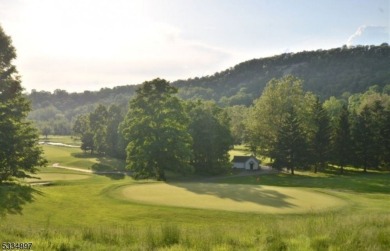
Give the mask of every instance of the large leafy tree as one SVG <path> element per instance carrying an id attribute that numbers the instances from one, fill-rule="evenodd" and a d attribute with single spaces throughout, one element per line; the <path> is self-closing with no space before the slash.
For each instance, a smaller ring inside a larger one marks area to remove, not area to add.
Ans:
<path id="1" fill-rule="evenodd" d="M 213 174 L 223 173 L 230 167 L 228 151 L 233 147 L 233 138 L 230 132 L 230 119 L 227 113 L 213 103 L 209 102 L 199 102 L 189 104 L 189 113 L 191 120 L 189 128 L 189 131 L 193 139 L 193 148 L 194 158 L 192 162 L 196 172 L 200 173 Z"/>
<path id="2" fill-rule="evenodd" d="M 108 110 L 107 125 L 106 134 L 107 154 L 114 157 L 124 158 L 125 153 L 124 152 L 125 147 L 124 145 L 124 141 L 121 134 L 119 132 L 119 127 L 120 123 L 124 120 L 120 107 L 116 105 L 111 105 Z"/>
<path id="3" fill-rule="evenodd" d="M 166 180 L 165 171 L 170 170 L 185 173 L 191 170 L 190 161 L 192 158 L 192 139 L 188 131 L 189 120 L 179 99 L 173 95 L 177 93 L 177 89 L 173 87 L 166 81 L 162 79 L 156 79 L 144 83 L 137 89 L 135 98 L 130 101 L 129 107 L 129 111 L 121 128 L 125 139 L 129 142 L 127 146 L 127 166 L 132 172 L 133 177 L 138 178 L 155 178 L 158 180 Z"/>
<path id="4" fill-rule="evenodd" d="M 91 130 L 90 128 L 90 124 L 89 115 L 79 115 L 76 120 L 73 126 L 73 132 L 80 136 L 81 142 L 81 149 L 84 151 L 89 151 L 92 155 L 94 150 L 95 149 L 94 142 L 94 134 Z"/>
<path id="5" fill-rule="evenodd" d="M 93 144 L 96 151 L 100 154 L 104 154 L 107 150 L 107 144 L 106 140 L 107 136 L 107 123 L 108 113 L 107 109 L 104 105 L 100 104 L 99 104 L 97 108 L 93 112 L 89 114 L 89 125 L 91 132 L 93 135 Z"/>
<path id="6" fill-rule="evenodd" d="M 258 100 L 256 100 L 247 117 L 246 121 L 248 137 L 248 142 L 252 149 L 256 149 L 261 154 L 267 156 L 271 156 L 278 144 L 278 134 L 286 120 L 286 118 L 289 114 L 291 108 L 295 111 L 296 117 L 299 121 L 302 133 L 307 133 L 312 126 L 312 119 L 310 108 L 315 99 L 311 93 L 304 93 L 302 86 L 302 81 L 296 77 L 290 76 L 286 76 L 280 79 L 274 79 L 269 82 Z"/>
<path id="7" fill-rule="evenodd" d="M 37 131 L 26 119 L 27 115 L 30 110 L 29 103 L 22 94 L 21 81 L 16 69 L 12 62 L 16 57 L 15 50 L 11 43 L 11 38 L 5 34 L 0 26 L 0 183 L 14 177 L 22 178 L 29 177 L 29 173 L 36 173 L 37 167 L 45 165 L 46 161 L 42 156 L 42 150 L 38 145 L 38 135 Z"/>

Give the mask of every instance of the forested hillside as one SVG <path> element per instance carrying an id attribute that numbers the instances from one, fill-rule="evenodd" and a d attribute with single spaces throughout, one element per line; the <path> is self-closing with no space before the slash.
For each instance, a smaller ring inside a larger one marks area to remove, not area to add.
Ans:
<path id="1" fill-rule="evenodd" d="M 324 99 L 334 96 L 340 96 L 345 92 L 356 93 L 364 91 L 370 86 L 375 85 L 382 87 L 390 82 L 390 48 L 386 43 L 379 46 L 360 46 L 352 48 L 345 47 L 328 50 L 306 51 L 298 53 L 289 53 L 267 58 L 255 59 L 241 63 L 229 69 L 210 76 L 173 82 L 175 86 L 179 87 L 181 98 L 202 98 L 207 100 L 212 99 L 224 105 L 250 105 L 255 98 L 259 97 L 267 82 L 274 78 L 279 78 L 286 75 L 294 75 L 304 81 L 304 90 L 313 92 Z"/>
<path id="2" fill-rule="evenodd" d="M 294 75 L 304 81 L 303 87 L 305 91 L 311 91 L 324 100 L 332 96 L 341 96 L 344 92 L 353 93 L 364 92 L 371 86 L 376 85 L 381 88 L 390 83 L 390 48 L 388 44 L 383 44 L 379 46 L 360 46 L 351 48 L 345 47 L 328 50 L 306 51 L 298 53 L 289 53 L 271 57 L 247 61 L 221 72 L 215 73 L 214 75 L 191 79 L 175 81 L 171 84 L 179 89 L 179 97 L 186 99 L 195 99 L 212 100 L 222 106 L 243 105 L 249 106 L 254 100 L 259 97 L 267 82 L 274 78 L 279 78 L 286 75 Z M 100 104 L 116 104 L 123 109 L 127 108 L 128 101 L 134 94 L 137 86 L 128 85 L 111 88 L 104 88 L 97 92 L 85 91 L 81 93 L 69 93 L 63 90 L 57 90 L 52 93 L 44 91 L 33 90 L 28 96 L 32 103 L 33 111 L 29 114 L 30 119 L 34 120 L 41 130 L 46 129 L 55 134 L 70 134 L 71 126 L 77 115 L 93 111 Z"/>

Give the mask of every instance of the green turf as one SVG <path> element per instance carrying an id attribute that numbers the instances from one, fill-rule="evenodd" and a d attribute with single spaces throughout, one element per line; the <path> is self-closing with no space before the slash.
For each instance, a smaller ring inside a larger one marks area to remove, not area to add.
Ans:
<path id="1" fill-rule="evenodd" d="M 350 172 L 342 176 L 330 173 L 324 174 L 316 174 L 300 172 L 295 176 L 285 174 L 228 178 L 217 180 L 213 183 L 172 183 L 168 185 L 151 181 L 136 181 L 126 176 L 116 178 L 99 175 L 92 175 L 47 167 L 42 169 L 41 175 L 49 177 L 53 180 L 62 175 L 66 177 L 87 176 L 87 179 L 71 179 L 55 180 L 51 186 L 15 187 L 6 184 L 0 185 L 0 241 L 16 242 L 33 242 L 33 250 L 390 250 L 390 206 L 389 173 L 370 173 Z M 71 164 L 79 161 L 79 167 L 87 169 L 97 163 L 114 169 L 123 162 L 108 158 L 104 159 L 93 156 L 85 155 L 78 149 L 44 146 L 45 153 L 51 163 Z M 129 195 L 128 188 L 148 188 L 161 188 L 148 191 L 138 190 L 148 197 L 154 196 L 161 202 L 168 191 L 172 201 L 181 199 L 183 206 L 169 204 L 157 205 L 143 201 L 134 202 L 125 198 Z M 237 205 L 242 204 L 266 208 L 265 203 L 269 203 L 269 213 L 242 212 L 227 205 L 222 208 L 213 208 L 213 203 L 224 206 L 224 200 Z M 342 202 L 327 209 L 322 208 L 325 203 L 322 199 L 331 200 L 327 203 Z M 296 209 L 300 207 L 303 211 L 293 213 L 279 213 L 285 210 Z M 308 205 L 321 206 L 322 210 L 310 210 Z M 195 203 L 198 207 L 189 208 L 188 203 Z M 199 199 L 206 195 L 207 200 Z M 163 191 L 164 195 L 156 196 Z M 265 195 L 269 197 L 258 198 Z"/>
<path id="2" fill-rule="evenodd" d="M 161 183 L 134 185 L 122 187 L 118 193 L 118 198 L 122 197 L 131 201 L 150 204 L 193 208 L 248 212 L 262 213 L 281 214 L 303 213 L 310 212 L 318 212 L 340 207 L 346 205 L 342 199 L 309 189 L 299 189 L 271 186 L 208 183 L 190 182 L 186 183 Z"/>
<path id="3" fill-rule="evenodd" d="M 40 141 L 47 141 L 57 143 L 61 143 L 69 145 L 75 145 L 80 146 L 81 144 L 81 142 L 79 138 L 78 137 L 68 136 L 50 135 L 48 135 L 47 139 L 46 137 L 42 135 L 39 137 Z"/>

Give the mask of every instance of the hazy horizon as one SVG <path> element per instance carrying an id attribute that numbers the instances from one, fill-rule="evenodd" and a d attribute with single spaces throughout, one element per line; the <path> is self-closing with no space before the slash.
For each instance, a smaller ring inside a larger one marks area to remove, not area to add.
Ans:
<path id="1" fill-rule="evenodd" d="M 22 77 L 22 85 L 29 93 L 32 89 L 50 91 L 61 89 L 71 92 L 94 91 L 104 88 L 140 83 L 158 77 L 172 81 L 210 75 L 251 59 L 271 56 L 287 52 L 295 52 L 334 48 L 346 45 L 378 45 L 385 42 L 389 43 L 389 0 L 361 1 L 348 0 L 342 1 L 315 1 L 301 0 L 292 2 L 286 1 L 218 1 L 207 2 L 170 0 L 163 3 L 159 1 L 110 1 L 106 0 L 92 1 L 25 0 L 11 1 L 0 0 L 0 24 L 7 35 L 11 36 L 18 55 L 16 66 Z"/>

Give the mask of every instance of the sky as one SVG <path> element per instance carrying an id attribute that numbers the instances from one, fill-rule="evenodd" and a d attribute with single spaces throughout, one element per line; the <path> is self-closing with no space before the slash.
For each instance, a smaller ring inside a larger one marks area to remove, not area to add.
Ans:
<path id="1" fill-rule="evenodd" d="M 345 45 L 378 45 L 384 42 L 390 43 L 390 17 L 389 12 L 390 0 L 214 0 L 12 0 L 0 0 L 0 23 L 7 35 L 11 36 L 18 58 L 14 61 L 22 78 L 22 85 L 26 91 L 37 90 L 53 91 L 58 88 L 70 92 L 78 92 L 122 85 L 137 84 L 159 77 L 171 81 L 211 75 L 247 60 L 271 56 L 283 53 L 335 48 Z"/>

